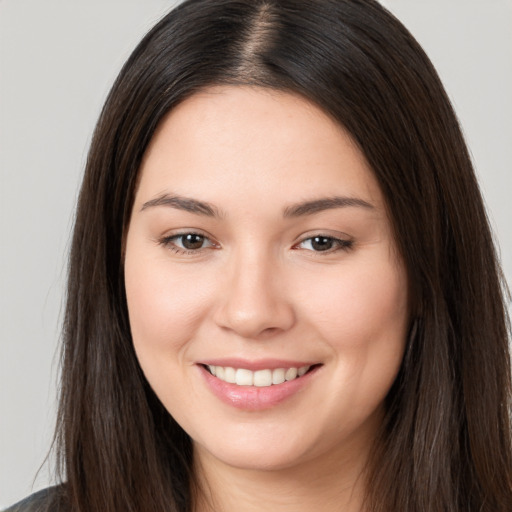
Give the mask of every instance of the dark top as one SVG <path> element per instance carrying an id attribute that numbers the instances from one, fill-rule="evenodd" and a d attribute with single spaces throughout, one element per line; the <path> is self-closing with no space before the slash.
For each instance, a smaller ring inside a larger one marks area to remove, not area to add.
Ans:
<path id="1" fill-rule="evenodd" d="M 66 510 L 59 505 L 60 498 L 62 494 L 61 492 L 61 486 L 57 486 L 41 490 L 35 493 L 14 505 L 6 509 L 4 512 L 62 512 Z"/>

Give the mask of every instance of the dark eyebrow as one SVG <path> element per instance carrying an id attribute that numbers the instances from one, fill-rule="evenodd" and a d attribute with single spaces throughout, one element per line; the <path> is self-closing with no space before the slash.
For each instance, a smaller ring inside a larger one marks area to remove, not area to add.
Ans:
<path id="1" fill-rule="evenodd" d="M 304 202 L 288 206 L 284 211 L 283 215 L 285 218 L 311 215 L 329 209 L 348 207 L 361 207 L 367 209 L 374 209 L 374 206 L 364 200 L 357 198 L 334 196 L 336 197 L 323 198 Z M 222 216 L 217 207 L 209 203 L 181 196 L 173 196 L 168 194 L 164 194 L 144 203 L 140 211 L 153 207 L 162 206 L 167 206 L 197 214 L 212 217 L 220 217 Z"/>
<path id="2" fill-rule="evenodd" d="M 208 203 L 190 198 L 179 196 L 173 196 L 166 194 L 160 196 L 146 202 L 142 206 L 141 211 L 145 210 L 152 207 L 163 206 L 167 206 L 181 210 L 187 211 L 193 213 L 210 217 L 221 217 L 220 213 L 216 207 Z"/>
<path id="3" fill-rule="evenodd" d="M 296 204 L 287 207 L 283 214 L 285 218 L 302 216 L 307 215 L 311 215 L 322 211 L 336 208 L 353 207 L 360 207 L 373 210 L 375 207 L 367 201 L 358 198 L 334 196 L 336 197 L 323 198 Z"/>

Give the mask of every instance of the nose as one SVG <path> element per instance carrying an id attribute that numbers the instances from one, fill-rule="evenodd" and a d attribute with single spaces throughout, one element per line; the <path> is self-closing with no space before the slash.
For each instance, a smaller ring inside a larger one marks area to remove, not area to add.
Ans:
<path id="1" fill-rule="evenodd" d="M 264 254 L 258 254 L 254 251 L 246 251 L 245 254 L 240 253 L 231 259 L 225 276 L 219 276 L 223 283 L 221 297 L 215 315 L 215 321 L 221 328 L 229 330 L 244 338 L 251 339 L 265 339 L 290 329 L 295 322 L 295 313 L 291 301 L 287 300 L 281 266 Z"/>

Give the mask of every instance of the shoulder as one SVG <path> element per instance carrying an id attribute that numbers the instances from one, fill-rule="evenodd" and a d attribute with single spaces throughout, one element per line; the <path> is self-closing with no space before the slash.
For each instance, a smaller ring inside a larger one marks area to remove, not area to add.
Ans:
<path id="1" fill-rule="evenodd" d="M 6 509 L 4 512 L 67 512 L 66 508 L 62 506 L 62 501 L 63 491 L 62 486 L 55 486 L 37 492 Z"/>

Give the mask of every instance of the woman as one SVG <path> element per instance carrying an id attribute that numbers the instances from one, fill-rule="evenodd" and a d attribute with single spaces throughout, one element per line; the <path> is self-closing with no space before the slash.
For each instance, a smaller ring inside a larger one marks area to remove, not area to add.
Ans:
<path id="1" fill-rule="evenodd" d="M 192 510 L 243 510 L 442 511 L 507 511 L 512 509 L 509 351 L 500 274 L 482 201 L 455 115 L 431 64 L 408 32 L 375 1 L 271 1 L 191 0 L 179 5 L 146 36 L 124 67 L 107 100 L 92 143 L 78 207 L 70 264 L 61 400 L 57 438 L 64 484 L 13 510 Z"/>

